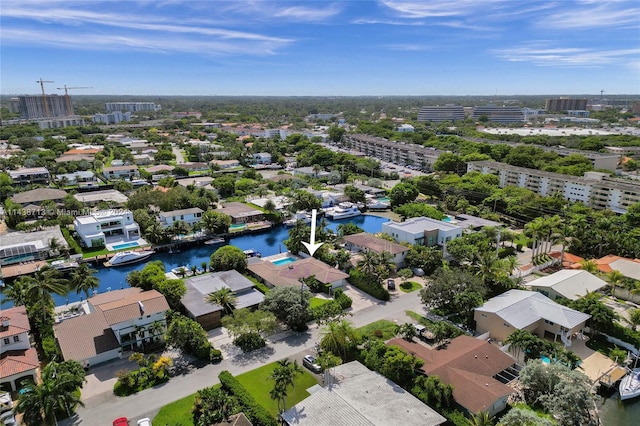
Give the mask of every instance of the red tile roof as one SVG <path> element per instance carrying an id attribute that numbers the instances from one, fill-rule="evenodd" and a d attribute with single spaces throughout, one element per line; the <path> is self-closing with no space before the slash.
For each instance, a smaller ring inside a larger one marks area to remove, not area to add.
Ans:
<path id="1" fill-rule="evenodd" d="M 264 259 L 262 262 L 248 265 L 248 269 L 255 274 L 269 282 L 275 285 L 284 286 L 300 286 L 299 279 L 309 277 L 313 275 L 319 281 L 324 284 L 332 283 L 349 277 L 349 275 L 324 263 L 318 259 L 312 258 L 307 258 L 283 265 L 277 265 L 270 261 Z"/>
<path id="2" fill-rule="evenodd" d="M 23 306 L 18 306 L 0 311 L 0 338 L 5 338 L 21 334 L 30 331 L 30 326 L 25 307 Z M 1 326 L 4 321 L 8 321 L 9 325 L 6 329 Z"/>
<path id="3" fill-rule="evenodd" d="M 151 290 L 131 295 L 121 299 L 97 305 L 90 299 L 91 303 L 100 311 L 104 314 L 104 317 L 108 325 L 112 325 L 144 316 L 151 315 L 160 312 L 164 312 L 170 309 L 168 304 L 164 296 L 156 290 Z"/>
<path id="4" fill-rule="evenodd" d="M 386 252 L 394 255 L 410 251 L 408 247 L 365 233 L 359 233 L 357 234 L 350 235 L 343 237 L 343 240 L 356 246 L 378 253 Z"/>
<path id="5" fill-rule="evenodd" d="M 30 348 L 22 351 L 11 351 L 5 352 L 0 360 L 0 378 L 4 378 L 39 368 L 39 362 L 36 349 L 34 348 Z"/>

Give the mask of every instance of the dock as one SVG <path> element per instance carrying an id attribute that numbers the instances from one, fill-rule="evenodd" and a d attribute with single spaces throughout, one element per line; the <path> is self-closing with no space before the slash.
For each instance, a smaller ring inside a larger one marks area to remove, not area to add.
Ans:
<path id="1" fill-rule="evenodd" d="M 35 261 L 25 262 L 18 264 L 10 265 L 1 267 L 0 276 L 5 279 L 17 277 L 23 275 L 31 274 L 35 272 L 41 268 L 48 265 L 47 261 L 42 260 L 40 261 Z"/>

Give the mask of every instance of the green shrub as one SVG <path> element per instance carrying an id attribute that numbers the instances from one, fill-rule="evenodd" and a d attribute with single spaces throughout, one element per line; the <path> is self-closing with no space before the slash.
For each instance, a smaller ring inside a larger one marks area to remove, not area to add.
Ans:
<path id="1" fill-rule="evenodd" d="M 614 322 L 612 326 L 608 327 L 603 332 L 608 335 L 619 339 L 623 341 L 631 344 L 635 347 L 640 347 L 640 332 L 627 328 L 623 326 L 616 322 Z"/>
<path id="2" fill-rule="evenodd" d="M 498 257 L 501 259 L 506 258 L 506 257 L 516 255 L 516 249 L 511 246 L 507 246 L 509 247 L 504 247 L 499 249 L 498 253 Z"/>
<path id="3" fill-rule="evenodd" d="M 342 309 L 346 309 L 351 307 L 353 302 L 351 298 L 345 294 L 343 290 L 341 289 L 336 289 L 334 292 L 334 300 L 338 303 L 339 303 Z"/>
<path id="4" fill-rule="evenodd" d="M 277 426 L 278 422 L 262 406 L 258 404 L 255 400 L 238 380 L 226 370 L 220 373 L 218 377 L 220 381 L 223 390 L 236 397 L 239 403 L 242 407 L 243 412 L 247 416 L 254 426 Z"/>
<path id="5" fill-rule="evenodd" d="M 217 363 L 223 360 L 223 356 L 221 351 L 217 349 L 213 348 L 211 348 L 210 354 L 210 358 L 211 362 L 216 363 Z"/>
<path id="6" fill-rule="evenodd" d="M 69 229 L 68 229 L 64 227 L 60 227 L 61 231 L 65 240 L 69 246 L 73 251 L 76 254 L 81 254 L 82 250 L 79 244 L 70 234 Z"/>
<path id="7" fill-rule="evenodd" d="M 59 354 L 58 348 L 56 344 L 55 340 L 53 336 L 47 336 L 42 338 L 41 345 L 44 355 L 48 360 L 55 359 Z"/>
<path id="8" fill-rule="evenodd" d="M 363 273 L 356 269 L 352 269 L 349 274 L 349 282 L 357 288 L 363 291 L 380 300 L 386 301 L 390 300 L 390 294 L 381 284 L 376 282 L 376 280 L 366 274 Z"/>
<path id="9" fill-rule="evenodd" d="M 233 344 L 239 347 L 244 352 L 248 352 L 265 347 L 266 343 L 265 339 L 257 332 L 249 332 L 238 335 L 234 340 Z"/>

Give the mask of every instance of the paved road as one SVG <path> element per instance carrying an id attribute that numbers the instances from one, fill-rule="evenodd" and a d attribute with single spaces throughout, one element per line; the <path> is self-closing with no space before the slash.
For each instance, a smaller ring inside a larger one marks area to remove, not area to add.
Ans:
<path id="1" fill-rule="evenodd" d="M 173 154 L 176 156 L 176 164 L 181 164 L 185 163 L 185 160 L 179 147 L 175 146 L 173 146 L 172 149 Z"/>
<path id="2" fill-rule="evenodd" d="M 123 398 L 115 396 L 111 391 L 105 392 L 84 400 L 85 406 L 78 409 L 75 417 L 58 423 L 62 426 L 72 425 L 93 426 L 108 426 L 113 419 L 122 416 L 135 420 L 144 417 L 154 417 L 162 406 L 194 393 L 198 390 L 218 383 L 218 374 L 225 369 L 237 375 L 286 357 L 297 358 L 301 352 L 312 350 L 320 334 L 318 327 L 314 324 L 307 332 L 295 334 L 271 344 L 266 349 L 224 360 L 219 364 L 207 366 L 196 370 L 189 374 L 172 378 L 169 382 L 154 388 Z M 357 328 L 381 319 L 385 319 L 402 323 L 412 321 L 405 313 L 406 309 L 424 314 L 426 311 L 419 298 L 419 291 L 395 296 L 388 302 L 381 302 L 357 312 L 350 319 Z"/>

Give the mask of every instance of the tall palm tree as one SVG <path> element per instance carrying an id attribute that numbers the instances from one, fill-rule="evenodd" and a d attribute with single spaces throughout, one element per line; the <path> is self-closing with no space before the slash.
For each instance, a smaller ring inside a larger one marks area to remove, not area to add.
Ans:
<path id="1" fill-rule="evenodd" d="M 16 280 L 10 285 L 5 285 L 2 290 L 4 296 L 1 301 L 0 304 L 4 304 L 10 302 L 12 302 L 14 306 L 21 306 L 25 305 L 29 302 L 29 298 L 28 291 L 29 283 L 26 276 L 22 276 Z"/>
<path id="2" fill-rule="evenodd" d="M 288 394 L 288 388 L 290 387 L 294 389 L 296 376 L 302 373 L 302 369 L 295 360 L 292 364 L 287 358 L 277 361 L 275 368 L 269 377 L 269 378 L 275 382 L 272 390 L 270 393 L 271 398 L 278 401 L 280 412 L 284 412 L 286 409 L 286 398 Z"/>
<path id="3" fill-rule="evenodd" d="M 63 296 L 68 293 L 68 282 L 60 276 L 59 272 L 49 266 L 44 266 L 35 272 L 32 276 L 24 277 L 27 286 L 26 291 L 28 299 L 28 304 L 41 302 L 43 311 L 43 318 L 46 318 L 47 312 L 53 304 L 53 299 L 51 293 L 55 293 Z"/>
<path id="4" fill-rule="evenodd" d="M 593 273 L 597 272 L 598 271 L 598 267 L 596 261 L 592 259 L 593 260 L 583 260 L 580 262 L 581 268 L 582 269 L 588 272 Z"/>
<path id="5" fill-rule="evenodd" d="M 161 340 L 162 339 L 162 335 L 165 330 L 166 326 L 164 322 L 160 320 L 156 320 L 149 324 L 148 328 L 147 329 L 153 342 L 158 336 Z"/>
<path id="6" fill-rule="evenodd" d="M 28 426 L 34 426 L 53 425 L 57 424 L 56 413 L 69 413 L 78 405 L 85 406 L 80 399 L 80 393 L 78 389 L 84 379 L 67 371 L 56 371 L 60 364 L 53 362 L 44 367 L 41 377 L 41 383 L 37 385 L 33 384 L 26 386 L 19 396 L 15 411 L 23 414 L 23 422 Z"/>
<path id="7" fill-rule="evenodd" d="M 526 347 L 528 343 L 531 339 L 531 333 L 525 330 L 518 329 L 511 333 L 503 342 L 510 345 L 509 351 L 513 353 L 515 358 L 519 358 L 520 352 Z"/>
<path id="8" fill-rule="evenodd" d="M 321 338 L 320 344 L 323 349 L 329 351 L 338 356 L 342 359 L 346 360 L 350 351 L 358 344 L 360 338 L 357 332 L 350 322 L 342 320 L 338 322 L 334 321 L 329 322 L 325 328 L 321 333 L 322 337 Z"/>
<path id="9" fill-rule="evenodd" d="M 634 331 L 635 331 L 638 325 L 640 325 L 640 309 L 636 308 L 637 309 L 631 309 L 629 312 L 629 319 L 628 321 L 632 327 Z"/>
<path id="10" fill-rule="evenodd" d="M 545 253 L 549 253 L 553 244 L 553 236 L 561 227 L 562 223 L 562 219 L 557 214 L 551 217 L 545 218 L 545 232 L 544 239 L 545 237 L 546 248 L 544 249 Z"/>
<path id="11" fill-rule="evenodd" d="M 205 298 L 206 302 L 213 304 L 218 304 L 224 308 L 226 314 L 231 314 L 237 302 L 237 298 L 231 289 L 227 288 L 224 288 L 208 294 Z"/>
<path id="12" fill-rule="evenodd" d="M 622 283 L 625 279 L 625 277 L 620 271 L 616 270 L 613 270 L 607 273 L 607 281 L 609 282 L 611 289 L 611 296 L 614 296 L 615 291 L 616 287 Z"/>
<path id="13" fill-rule="evenodd" d="M 84 292 L 88 300 L 90 296 L 90 292 L 98 288 L 100 284 L 99 279 L 94 275 L 98 272 L 86 263 L 82 263 L 72 274 L 69 283 L 70 289 L 75 291 L 77 294 Z"/>
<path id="14" fill-rule="evenodd" d="M 540 245 L 540 239 L 544 229 L 544 222 L 543 218 L 539 217 L 528 223 L 525 227 L 525 231 L 530 234 L 533 240 L 532 245 L 532 255 L 531 262 L 533 263 L 537 254 L 539 243 Z"/>
<path id="15" fill-rule="evenodd" d="M 60 251 L 62 246 L 56 237 L 54 237 L 49 240 L 49 254 L 52 256 L 56 256 Z"/>

